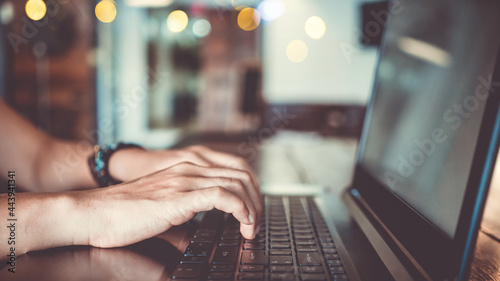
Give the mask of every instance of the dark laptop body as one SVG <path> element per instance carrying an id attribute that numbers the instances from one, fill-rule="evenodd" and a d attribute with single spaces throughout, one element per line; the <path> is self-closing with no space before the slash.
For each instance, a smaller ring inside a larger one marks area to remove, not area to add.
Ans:
<path id="1" fill-rule="evenodd" d="M 344 199 L 352 214 L 396 280 L 466 280 L 498 149 L 500 80 L 500 34 L 498 30 L 500 23 L 500 1 L 393 1 L 389 7 L 392 12 L 385 35 L 372 96 L 369 106 L 360 144 L 352 186 L 344 193 Z"/>

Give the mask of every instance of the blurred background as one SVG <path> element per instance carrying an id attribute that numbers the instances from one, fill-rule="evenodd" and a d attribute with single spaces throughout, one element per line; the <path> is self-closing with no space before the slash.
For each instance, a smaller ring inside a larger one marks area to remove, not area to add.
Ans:
<path id="1" fill-rule="evenodd" d="M 233 136 L 259 133 L 258 137 L 266 137 L 280 130 L 314 131 L 325 135 L 358 136 L 363 121 L 364 109 L 370 94 L 379 45 L 387 13 L 387 3 L 356 0 L 157 0 L 45 0 L 0 1 L 0 96 L 40 128 L 59 138 L 106 143 L 119 140 L 138 143 L 151 148 L 167 147 L 190 135 L 196 134 Z"/>

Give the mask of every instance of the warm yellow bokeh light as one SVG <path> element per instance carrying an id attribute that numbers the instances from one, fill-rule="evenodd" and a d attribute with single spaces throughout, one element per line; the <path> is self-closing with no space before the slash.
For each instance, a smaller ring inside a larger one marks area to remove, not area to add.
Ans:
<path id="1" fill-rule="evenodd" d="M 167 22 L 167 26 L 170 31 L 176 33 L 183 31 L 187 26 L 189 21 L 189 19 L 187 15 L 184 11 L 180 10 L 176 10 L 172 12 L 168 15 Z"/>
<path id="2" fill-rule="evenodd" d="M 117 12 L 114 2 L 110 0 L 103 0 L 96 5 L 95 10 L 96 17 L 102 22 L 106 23 L 110 23 L 111 22 L 115 19 Z"/>
<path id="3" fill-rule="evenodd" d="M 25 9 L 27 16 L 31 19 L 36 21 L 41 19 L 45 16 L 46 12 L 46 7 L 45 3 L 41 0 L 29 0 L 26 4 Z"/>
<path id="4" fill-rule="evenodd" d="M 306 58 L 308 54 L 308 48 L 305 42 L 301 40 L 292 40 L 287 46 L 286 50 L 286 54 L 289 60 L 295 63 L 297 63 L 301 62 L 306 59 Z"/>
<path id="5" fill-rule="evenodd" d="M 305 31 L 308 36 L 314 39 L 319 39 L 324 35 L 326 30 L 326 26 L 324 22 L 320 17 L 316 16 L 313 16 L 308 19 L 307 20 L 305 24 Z"/>
<path id="6" fill-rule="evenodd" d="M 238 26 L 242 29 L 246 31 L 250 31 L 256 29 L 259 25 L 261 21 L 261 17 L 260 14 L 256 9 L 252 8 L 245 8 L 239 12 L 237 20 Z"/>

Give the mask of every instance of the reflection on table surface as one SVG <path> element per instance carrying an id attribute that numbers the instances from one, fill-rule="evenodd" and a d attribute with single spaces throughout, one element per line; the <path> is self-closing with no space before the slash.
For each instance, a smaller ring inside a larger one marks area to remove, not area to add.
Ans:
<path id="1" fill-rule="evenodd" d="M 179 227 L 153 238 L 123 248 L 99 248 L 84 246 L 63 247 L 30 253 L 17 257 L 15 274 L 8 271 L 4 260 L 0 272 L 0 280 L 25 280 L 54 281 L 63 280 L 67 281 L 86 280 L 106 281 L 113 280 L 167 280 L 175 268 L 182 254 L 181 250 L 187 242 L 185 239 L 187 231 L 184 227 Z"/>

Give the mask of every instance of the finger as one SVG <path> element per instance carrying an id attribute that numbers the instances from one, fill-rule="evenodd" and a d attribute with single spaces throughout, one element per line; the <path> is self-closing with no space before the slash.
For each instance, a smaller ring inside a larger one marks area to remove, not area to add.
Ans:
<path id="1" fill-rule="evenodd" d="M 204 167 L 191 165 L 191 166 L 188 165 L 178 168 L 183 169 L 189 169 L 191 174 L 199 176 L 217 178 L 227 178 L 238 179 L 242 181 L 245 185 L 252 202 L 252 206 L 254 206 L 254 218 L 258 220 L 260 219 L 263 209 L 261 200 L 261 196 L 257 189 L 252 182 L 248 173 L 244 171 L 225 168 Z M 223 184 L 223 182 L 220 183 Z"/>
<path id="2" fill-rule="evenodd" d="M 250 212 L 243 200 L 231 192 L 221 187 L 212 187 L 210 188 L 202 189 L 190 192 L 193 194 L 193 209 L 195 213 L 211 210 L 215 208 L 224 212 L 233 214 L 232 215 L 243 224 L 248 226 L 253 230 L 251 231 L 246 228 L 243 228 L 245 237 L 251 239 L 256 235 L 253 231 L 254 227 L 255 219 L 250 216 Z"/>
<path id="3" fill-rule="evenodd" d="M 200 153 L 200 156 L 215 164 L 223 167 L 227 167 L 235 169 L 245 170 L 249 172 L 252 176 L 252 180 L 255 186 L 256 186 L 260 189 L 260 185 L 254 171 L 250 166 L 245 160 L 241 158 L 227 153 L 219 152 L 203 146 L 193 146 L 187 149 Z"/>
<path id="4" fill-rule="evenodd" d="M 244 201 L 253 217 L 256 219 L 259 217 L 259 213 L 250 195 L 248 190 L 242 181 L 236 178 L 216 177 L 180 177 L 177 179 L 172 179 L 169 181 L 173 182 L 173 185 L 182 190 L 186 191 L 190 191 L 204 188 L 208 188 L 216 186 L 220 186 L 230 191 L 240 197 Z"/>
<path id="5" fill-rule="evenodd" d="M 252 225 L 250 225 L 240 224 L 240 231 L 244 238 L 250 240 L 255 238 L 257 232 L 255 227 Z"/>
<path id="6" fill-rule="evenodd" d="M 199 152 L 191 151 L 187 150 L 189 151 L 184 150 L 183 152 L 182 150 L 182 160 L 185 161 L 190 162 L 197 165 L 206 167 L 213 166 L 213 163 L 198 153 Z"/>

